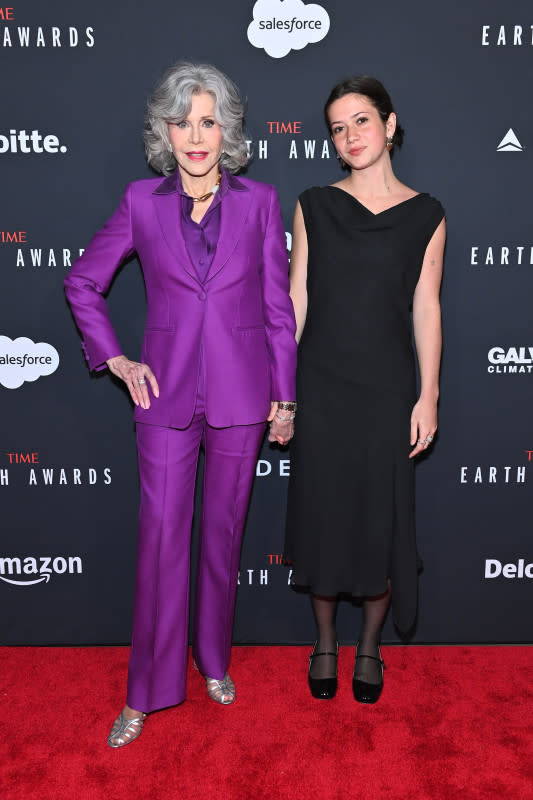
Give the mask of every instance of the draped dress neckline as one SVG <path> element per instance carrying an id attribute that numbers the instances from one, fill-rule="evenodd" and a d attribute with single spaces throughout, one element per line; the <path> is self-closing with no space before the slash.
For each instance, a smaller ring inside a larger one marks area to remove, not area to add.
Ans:
<path id="1" fill-rule="evenodd" d="M 406 204 L 420 197 L 427 196 L 427 192 L 418 193 L 407 199 L 399 202 L 380 212 L 373 212 L 353 195 L 345 190 L 329 184 L 326 188 L 335 190 L 345 195 L 357 204 L 363 210 L 373 217 L 378 217 Z"/>

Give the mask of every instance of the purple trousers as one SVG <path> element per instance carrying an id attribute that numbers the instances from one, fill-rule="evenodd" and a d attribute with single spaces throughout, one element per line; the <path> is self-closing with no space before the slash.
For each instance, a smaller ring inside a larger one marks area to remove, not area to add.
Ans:
<path id="1" fill-rule="evenodd" d="M 141 493 L 137 567 L 132 642 L 129 665 L 127 703 L 132 709 L 147 712 L 182 702 L 185 698 L 188 639 L 191 531 L 197 463 L 200 446 L 205 448 L 205 470 L 196 583 L 193 654 L 200 671 L 211 678 L 222 679 L 229 666 L 235 602 L 242 536 L 259 449 L 265 432 L 265 423 L 216 429 L 206 423 L 201 393 L 193 420 L 187 429 L 175 429 L 137 423 L 137 440 Z"/>

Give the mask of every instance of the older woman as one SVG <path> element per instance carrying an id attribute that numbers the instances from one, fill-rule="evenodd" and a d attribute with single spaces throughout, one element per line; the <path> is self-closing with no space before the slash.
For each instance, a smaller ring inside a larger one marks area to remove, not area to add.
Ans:
<path id="1" fill-rule="evenodd" d="M 126 383 L 134 404 L 141 490 L 135 606 L 126 705 L 113 726 L 107 743 L 118 748 L 138 738 L 148 712 L 184 701 L 187 657 L 190 539 L 197 460 L 200 445 L 206 450 L 193 640 L 194 663 L 206 678 L 208 695 L 219 704 L 233 703 L 236 689 L 228 674 L 241 541 L 255 466 L 267 419 L 271 422 L 270 440 L 286 443 L 291 437 L 294 416 L 295 322 L 289 292 L 285 237 L 275 188 L 233 175 L 249 161 L 243 131 L 243 108 L 233 82 L 212 66 L 180 63 L 169 70 L 149 101 L 145 141 L 148 164 L 168 177 L 137 181 L 128 185 L 117 211 L 94 237 L 65 280 L 66 293 L 83 338 L 83 346 L 91 369 L 108 368 Z M 147 315 L 141 362 L 126 357 L 113 330 L 103 296 L 121 263 L 135 251 L 141 261 L 147 293 Z"/>

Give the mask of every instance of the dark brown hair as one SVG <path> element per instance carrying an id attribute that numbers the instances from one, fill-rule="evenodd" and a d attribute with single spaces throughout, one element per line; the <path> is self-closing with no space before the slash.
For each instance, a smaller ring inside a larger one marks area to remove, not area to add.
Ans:
<path id="1" fill-rule="evenodd" d="M 357 94 L 367 96 L 378 112 L 384 124 L 391 113 L 395 113 L 390 96 L 381 82 L 375 78 L 364 75 L 356 75 L 343 80 L 333 88 L 325 104 L 324 111 L 326 125 L 331 134 L 328 112 L 331 105 L 337 100 L 349 94 Z M 404 137 L 404 129 L 397 123 L 395 132 L 393 136 L 393 145 L 400 147 Z"/>

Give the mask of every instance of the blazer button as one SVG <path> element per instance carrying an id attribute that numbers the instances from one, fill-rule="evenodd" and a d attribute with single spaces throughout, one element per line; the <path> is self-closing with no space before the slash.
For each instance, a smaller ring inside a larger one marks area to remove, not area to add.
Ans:
<path id="1" fill-rule="evenodd" d="M 203 291 L 202 291 L 198 294 L 198 298 L 203 301 L 204 300 L 206 299 L 206 293 Z"/>

